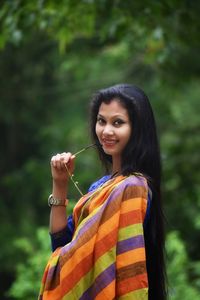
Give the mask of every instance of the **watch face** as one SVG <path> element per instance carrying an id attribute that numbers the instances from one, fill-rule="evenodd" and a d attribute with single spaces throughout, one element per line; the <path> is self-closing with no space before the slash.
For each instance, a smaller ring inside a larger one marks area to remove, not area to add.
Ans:
<path id="1" fill-rule="evenodd" d="M 51 206 L 53 205 L 53 198 L 51 194 L 48 199 L 48 205 Z"/>
<path id="2" fill-rule="evenodd" d="M 61 205 L 66 206 L 66 200 L 62 200 L 53 198 L 52 194 L 51 194 L 48 199 L 48 204 L 49 206 L 56 205 Z"/>

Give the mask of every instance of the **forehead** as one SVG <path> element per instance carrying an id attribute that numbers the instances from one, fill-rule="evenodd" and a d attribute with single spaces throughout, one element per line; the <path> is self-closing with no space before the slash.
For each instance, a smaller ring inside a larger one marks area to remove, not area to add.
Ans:
<path id="1" fill-rule="evenodd" d="M 102 115 L 116 115 L 128 117 L 128 112 L 126 108 L 122 105 L 118 99 L 113 99 L 108 103 L 102 102 L 99 108 L 99 112 L 98 113 Z"/>

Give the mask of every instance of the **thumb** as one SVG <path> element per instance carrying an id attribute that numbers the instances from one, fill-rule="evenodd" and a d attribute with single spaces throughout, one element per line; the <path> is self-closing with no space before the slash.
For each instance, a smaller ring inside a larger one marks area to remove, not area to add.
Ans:
<path id="1" fill-rule="evenodd" d="M 75 163 L 75 155 L 72 155 L 70 159 L 70 167 L 72 173 L 74 171 Z"/>

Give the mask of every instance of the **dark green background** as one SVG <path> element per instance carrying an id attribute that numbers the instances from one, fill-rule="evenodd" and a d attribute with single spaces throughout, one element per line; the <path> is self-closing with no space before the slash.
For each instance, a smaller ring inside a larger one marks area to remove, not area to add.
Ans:
<path id="1" fill-rule="evenodd" d="M 97 89 L 121 82 L 133 83 L 145 90 L 151 101 L 157 122 L 161 146 L 163 169 L 163 196 L 165 208 L 167 235 L 167 268 L 169 279 L 169 295 L 171 300 L 199 299 L 200 287 L 200 253 L 199 248 L 200 232 L 200 173 L 199 168 L 200 96 L 200 18 L 200 2 L 171 0 L 165 1 L 125 1 L 121 0 L 49 1 L 16 1 L 2 1 L 0 11 L 0 124 L 1 128 L 0 179 L 0 219 L 1 223 L 0 246 L 0 289 L 1 299 L 36 299 L 44 266 L 50 251 L 48 232 L 48 214 L 47 198 L 51 190 L 51 180 L 49 162 L 52 154 L 65 151 L 76 151 L 90 143 L 90 137 L 88 129 L 88 116 L 89 102 L 93 94 Z M 93 148 L 77 156 L 75 175 L 83 191 L 101 174 L 102 170 Z M 71 208 L 79 196 L 72 185 L 70 189 Z"/>

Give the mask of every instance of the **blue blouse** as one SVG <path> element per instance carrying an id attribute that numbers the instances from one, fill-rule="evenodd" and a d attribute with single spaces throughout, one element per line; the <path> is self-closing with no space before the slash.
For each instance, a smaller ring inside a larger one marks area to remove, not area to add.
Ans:
<path id="1" fill-rule="evenodd" d="M 51 245 L 52 251 L 54 251 L 59 247 L 61 247 L 65 245 L 71 241 L 73 236 L 74 230 L 74 225 L 73 216 L 71 215 L 69 215 L 67 220 L 67 224 L 65 228 L 64 227 L 61 231 L 54 233 L 50 233 L 51 241 Z M 93 191 L 104 183 L 111 178 L 111 175 L 106 175 L 96 181 L 89 187 L 88 192 L 89 192 Z M 148 221 L 150 216 L 151 198 L 151 194 L 152 193 L 148 192 L 147 207 L 147 209 L 143 226 L 145 227 Z"/>

